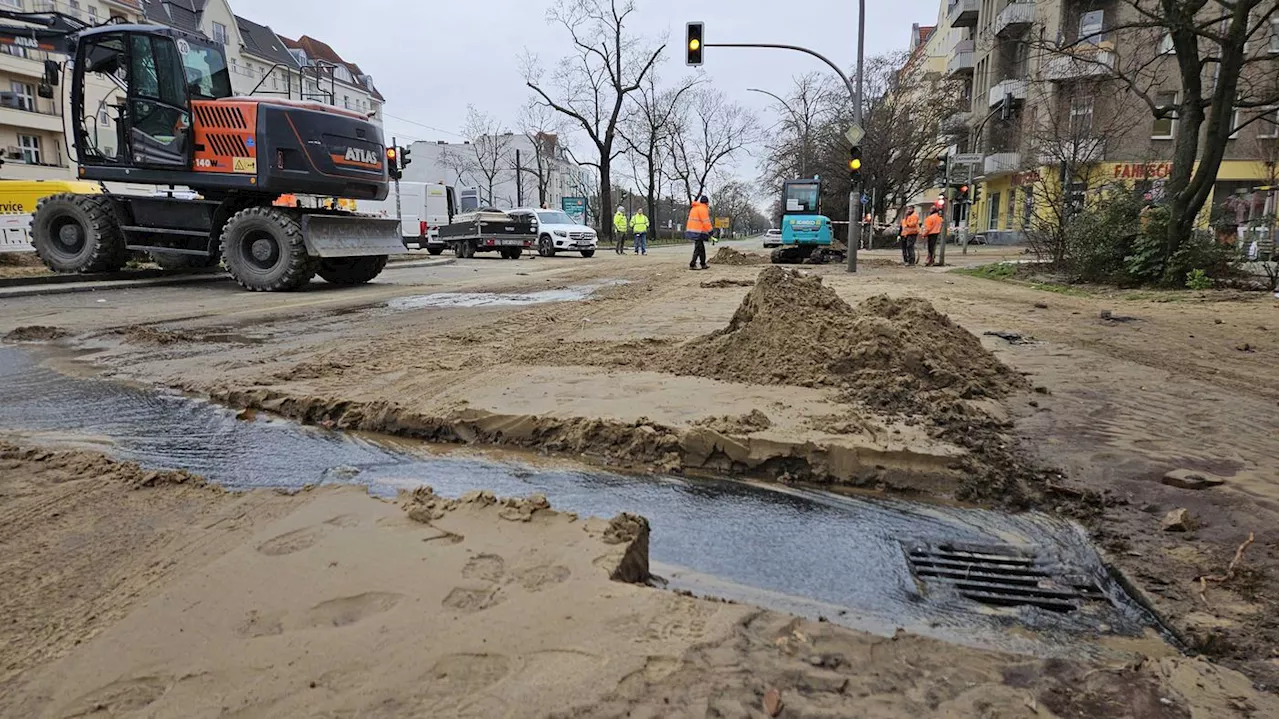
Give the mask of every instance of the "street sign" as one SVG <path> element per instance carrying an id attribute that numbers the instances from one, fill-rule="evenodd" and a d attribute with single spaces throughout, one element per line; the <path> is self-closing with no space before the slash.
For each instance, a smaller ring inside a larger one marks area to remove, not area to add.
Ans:
<path id="1" fill-rule="evenodd" d="M 730 217 L 716 217 L 714 220 L 714 227 L 718 229 L 728 229 L 730 226 Z"/>
<path id="2" fill-rule="evenodd" d="M 951 156 L 950 160 L 953 165 L 980 165 L 983 161 L 983 153 L 967 153 L 965 154 L 959 154 Z"/>
<path id="3" fill-rule="evenodd" d="M 849 128 L 845 134 L 845 137 L 849 140 L 850 144 L 855 146 L 860 144 L 865 137 L 865 130 L 859 125 L 854 125 Z"/>
<path id="4" fill-rule="evenodd" d="M 586 216 L 586 198 L 580 197 L 562 197 L 562 211 L 576 222 L 580 224 L 585 224 Z"/>

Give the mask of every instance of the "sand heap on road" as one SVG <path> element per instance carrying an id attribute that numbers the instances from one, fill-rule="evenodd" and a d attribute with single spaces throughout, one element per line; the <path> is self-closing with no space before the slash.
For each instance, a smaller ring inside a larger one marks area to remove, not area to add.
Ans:
<path id="1" fill-rule="evenodd" d="M 751 266 L 769 264 L 770 260 L 768 257 L 752 253 L 743 252 L 731 247 L 721 247 L 710 260 L 711 264 L 734 266 Z"/>
<path id="2" fill-rule="evenodd" d="M 873 296 L 854 309 L 818 278 L 776 266 L 764 269 L 726 328 L 695 339 L 676 349 L 669 358 L 668 371 L 750 383 L 833 387 L 850 390 L 856 399 L 884 408 L 904 408 L 924 395 L 942 395 L 959 399 L 999 397 L 1025 385 L 1025 381 L 982 346 L 979 339 L 935 310 L 927 300 Z"/>

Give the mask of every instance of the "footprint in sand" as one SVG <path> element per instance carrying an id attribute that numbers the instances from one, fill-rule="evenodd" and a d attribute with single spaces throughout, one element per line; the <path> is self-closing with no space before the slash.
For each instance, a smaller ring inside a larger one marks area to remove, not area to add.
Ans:
<path id="1" fill-rule="evenodd" d="M 703 607 L 696 601 L 682 596 L 670 601 L 664 611 L 649 622 L 645 630 L 645 637 L 651 640 L 686 639 L 700 639 L 706 631 L 706 621 L 713 611 Z"/>
<path id="2" fill-rule="evenodd" d="M 571 575 L 569 568 L 561 565 L 541 565 L 520 571 L 517 575 L 518 582 L 527 590 L 531 592 L 537 592 L 549 586 L 566 581 Z"/>
<path id="3" fill-rule="evenodd" d="M 254 638 L 266 636 L 274 636 L 283 633 L 283 613 L 277 612 L 260 613 L 256 610 L 250 610 L 247 614 L 245 620 L 234 629 L 236 634 L 243 637 Z"/>
<path id="4" fill-rule="evenodd" d="M 499 592 L 498 587 L 471 588 L 465 587 L 455 587 L 442 601 L 443 607 L 466 613 L 475 613 L 499 604 L 505 599 Z"/>
<path id="5" fill-rule="evenodd" d="M 65 719 L 103 715 L 116 716 L 141 710 L 158 700 L 172 683 L 171 678 L 152 676 L 118 680 L 92 691 L 76 700 L 61 716 Z"/>
<path id="6" fill-rule="evenodd" d="M 264 542 L 257 547 L 257 551 L 268 556 L 282 556 L 302 551 L 313 546 L 320 540 L 324 533 L 320 527 L 309 527 L 284 533 Z"/>
<path id="7" fill-rule="evenodd" d="M 299 623 L 304 627 L 312 628 L 325 627 L 343 627 L 391 610 L 404 598 L 401 594 L 382 592 L 369 592 L 357 595 L 332 599 L 319 603 L 306 612 Z"/>
<path id="8" fill-rule="evenodd" d="M 502 577 L 505 570 L 505 562 L 501 556 L 495 554 L 485 553 L 474 556 L 467 562 L 462 571 L 462 577 L 469 579 L 490 582 L 498 582 Z"/>

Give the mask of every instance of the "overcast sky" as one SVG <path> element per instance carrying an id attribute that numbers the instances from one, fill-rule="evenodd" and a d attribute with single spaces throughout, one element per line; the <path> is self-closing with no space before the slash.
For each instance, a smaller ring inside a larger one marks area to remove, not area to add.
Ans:
<path id="1" fill-rule="evenodd" d="M 231 0 L 234 11 L 292 38 L 306 34 L 329 43 L 344 59 L 361 65 L 387 99 L 385 127 L 389 139 L 456 140 L 469 103 L 514 125 L 520 107 L 531 95 L 522 78 L 519 59 L 527 47 L 547 66 L 571 50 L 564 28 L 546 23 L 545 12 L 553 0 L 343 0 Z M 856 58 L 856 3 L 851 0 L 636 0 L 638 8 L 629 29 L 654 40 L 665 37 L 669 44 L 660 77 L 676 79 L 688 70 L 682 60 L 685 22 L 704 21 L 706 42 L 764 42 L 803 45 L 822 53 L 841 66 L 852 68 Z M 703 70 L 713 86 L 760 112 L 763 124 L 775 119 L 765 111 L 770 98 L 746 90 L 752 86 L 784 95 L 794 75 L 827 68 L 816 59 L 789 51 L 710 48 L 705 51 Z M 867 0 L 866 55 L 906 49 L 912 23 L 934 25 L 938 10 L 937 0 Z M 755 160 L 747 157 L 738 163 L 740 173 L 754 180 Z"/>

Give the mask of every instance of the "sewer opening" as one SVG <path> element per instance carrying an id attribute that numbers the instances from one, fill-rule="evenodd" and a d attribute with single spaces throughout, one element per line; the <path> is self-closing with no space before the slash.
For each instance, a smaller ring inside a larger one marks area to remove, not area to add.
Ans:
<path id="1" fill-rule="evenodd" d="M 947 586 L 963 597 L 986 604 L 1005 607 L 1032 606 L 1055 612 L 1074 612 L 1088 602 L 1109 602 L 1106 594 L 1089 572 L 1044 559 L 1033 553 L 1009 546 L 979 545 L 945 543 L 941 544 L 920 544 L 904 547 L 913 576 L 921 587 L 936 585 Z"/>

